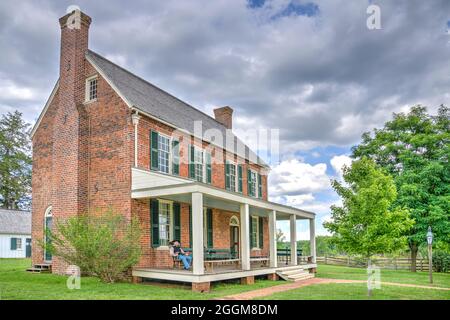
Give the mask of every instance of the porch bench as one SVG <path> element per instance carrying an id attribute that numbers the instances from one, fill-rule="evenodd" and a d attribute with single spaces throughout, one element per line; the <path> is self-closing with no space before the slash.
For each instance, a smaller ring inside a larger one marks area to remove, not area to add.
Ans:
<path id="1" fill-rule="evenodd" d="M 260 255 L 262 256 L 256 256 L 250 257 L 250 262 L 261 262 L 262 266 L 267 266 L 267 265 L 269 261 L 269 257 L 268 256 L 264 256 Z"/>
<path id="2" fill-rule="evenodd" d="M 237 263 L 238 266 L 240 263 L 240 259 L 226 259 L 224 260 L 205 260 L 204 263 L 205 268 L 207 272 L 213 272 L 214 270 L 214 265 L 226 264 Z"/>
<path id="3" fill-rule="evenodd" d="M 205 249 L 205 254 L 204 256 L 205 260 L 229 260 L 234 258 L 233 255 L 229 249 L 221 249 L 207 248 L 209 249 Z"/>

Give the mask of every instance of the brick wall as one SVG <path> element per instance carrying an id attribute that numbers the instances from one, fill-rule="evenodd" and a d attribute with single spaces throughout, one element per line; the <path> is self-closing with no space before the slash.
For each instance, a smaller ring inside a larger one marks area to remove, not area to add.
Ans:
<path id="1" fill-rule="evenodd" d="M 176 130 L 158 121 L 143 115 L 139 122 L 138 129 L 138 167 L 146 170 L 150 170 L 150 134 L 151 130 L 156 131 L 164 135 L 171 136 L 173 133 L 180 141 L 180 176 L 188 178 L 189 171 L 188 167 L 189 145 L 193 144 L 211 152 L 212 156 L 212 185 L 219 188 L 225 189 L 225 178 L 224 159 L 228 159 L 237 164 L 243 164 L 243 194 L 248 196 L 247 185 L 247 169 L 249 168 L 258 172 L 262 175 L 262 187 L 263 193 L 262 198 L 266 201 L 268 197 L 267 186 L 267 173 L 265 169 L 257 164 L 249 163 L 242 158 L 225 151 L 218 147 L 211 145 L 206 142 L 201 142 L 196 140 L 192 141 L 190 136 L 178 131 L 174 134 Z"/>

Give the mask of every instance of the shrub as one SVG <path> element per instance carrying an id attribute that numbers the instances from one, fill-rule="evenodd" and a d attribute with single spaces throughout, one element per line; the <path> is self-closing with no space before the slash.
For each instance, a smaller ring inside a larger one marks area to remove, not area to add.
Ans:
<path id="1" fill-rule="evenodd" d="M 432 260 L 433 265 L 433 269 L 437 272 L 448 272 L 450 269 L 450 253 L 441 250 L 437 250 L 433 252 L 433 262 Z"/>
<path id="2" fill-rule="evenodd" d="M 50 244 L 44 245 L 49 252 L 53 255 L 61 258 L 69 264 L 78 266 L 83 274 L 99 277 L 102 281 L 111 283 L 123 278 L 126 271 L 138 262 L 141 252 L 140 240 L 141 231 L 137 217 L 132 217 L 131 221 L 127 219 L 121 214 L 116 213 L 110 209 L 105 212 L 89 215 L 83 215 L 57 220 L 53 231 L 49 231 L 48 235 L 52 240 Z"/>

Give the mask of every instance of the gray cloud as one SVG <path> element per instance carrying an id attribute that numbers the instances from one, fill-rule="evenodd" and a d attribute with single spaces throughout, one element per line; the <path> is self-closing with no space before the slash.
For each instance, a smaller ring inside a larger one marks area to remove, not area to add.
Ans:
<path id="1" fill-rule="evenodd" d="M 261 8 L 249 8 L 244 1 L 136 1 L 130 2 L 108 1 L 79 1 L 78 5 L 93 18 L 90 35 L 90 47 L 164 89 L 204 110 L 214 105 L 232 105 L 240 120 L 251 119 L 264 126 L 281 129 L 281 139 L 294 148 L 303 148 L 318 145 L 348 145 L 356 142 L 363 132 L 381 124 L 395 111 L 404 110 L 405 106 L 420 103 L 435 107 L 441 103 L 448 104 L 450 83 L 450 36 L 446 35 L 446 25 L 450 18 L 450 2 L 446 0 L 426 1 L 377 1 L 381 8 L 382 30 L 367 30 L 366 23 L 368 1 L 333 0 L 313 1 L 320 7 L 317 16 L 293 15 L 272 19 L 290 3 L 284 0 L 267 1 Z M 16 107 L 25 112 L 28 121 L 36 119 L 58 75 L 59 53 L 59 32 L 58 17 L 63 15 L 70 1 L 53 1 L 2 1 L 0 7 L 0 113 Z M 20 99 L 17 93 L 25 89 L 29 91 Z"/>

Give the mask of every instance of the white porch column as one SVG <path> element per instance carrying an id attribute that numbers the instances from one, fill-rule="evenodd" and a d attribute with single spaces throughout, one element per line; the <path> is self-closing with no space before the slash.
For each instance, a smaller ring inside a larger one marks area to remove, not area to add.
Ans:
<path id="1" fill-rule="evenodd" d="M 316 263 L 316 250 L 315 231 L 315 219 L 311 219 L 309 220 L 310 236 L 310 246 L 312 259 L 312 263 Z"/>
<path id="2" fill-rule="evenodd" d="M 274 210 L 270 212 L 269 213 L 269 217 L 268 221 L 269 225 L 269 249 L 270 267 L 275 268 L 277 267 L 277 244 L 276 235 L 277 231 L 276 226 L 276 211 Z"/>
<path id="3" fill-rule="evenodd" d="M 296 229 L 296 215 L 292 214 L 290 217 L 290 238 L 291 258 L 291 265 L 297 265 L 297 248 Z"/>
<path id="4" fill-rule="evenodd" d="M 242 244 L 241 245 L 241 258 L 242 270 L 250 270 L 250 246 L 249 223 L 249 204 L 240 204 L 240 220 L 241 228 L 240 226 L 241 240 Z"/>
<path id="5" fill-rule="evenodd" d="M 138 167 L 138 126 L 140 117 L 138 113 L 133 113 L 132 116 L 132 122 L 134 126 L 134 167 Z"/>
<path id="6" fill-rule="evenodd" d="M 204 250 L 203 227 L 203 194 L 195 191 L 192 195 L 191 211 L 192 217 L 192 240 L 193 260 L 192 264 L 193 268 L 193 274 L 198 275 L 204 274 Z"/>

